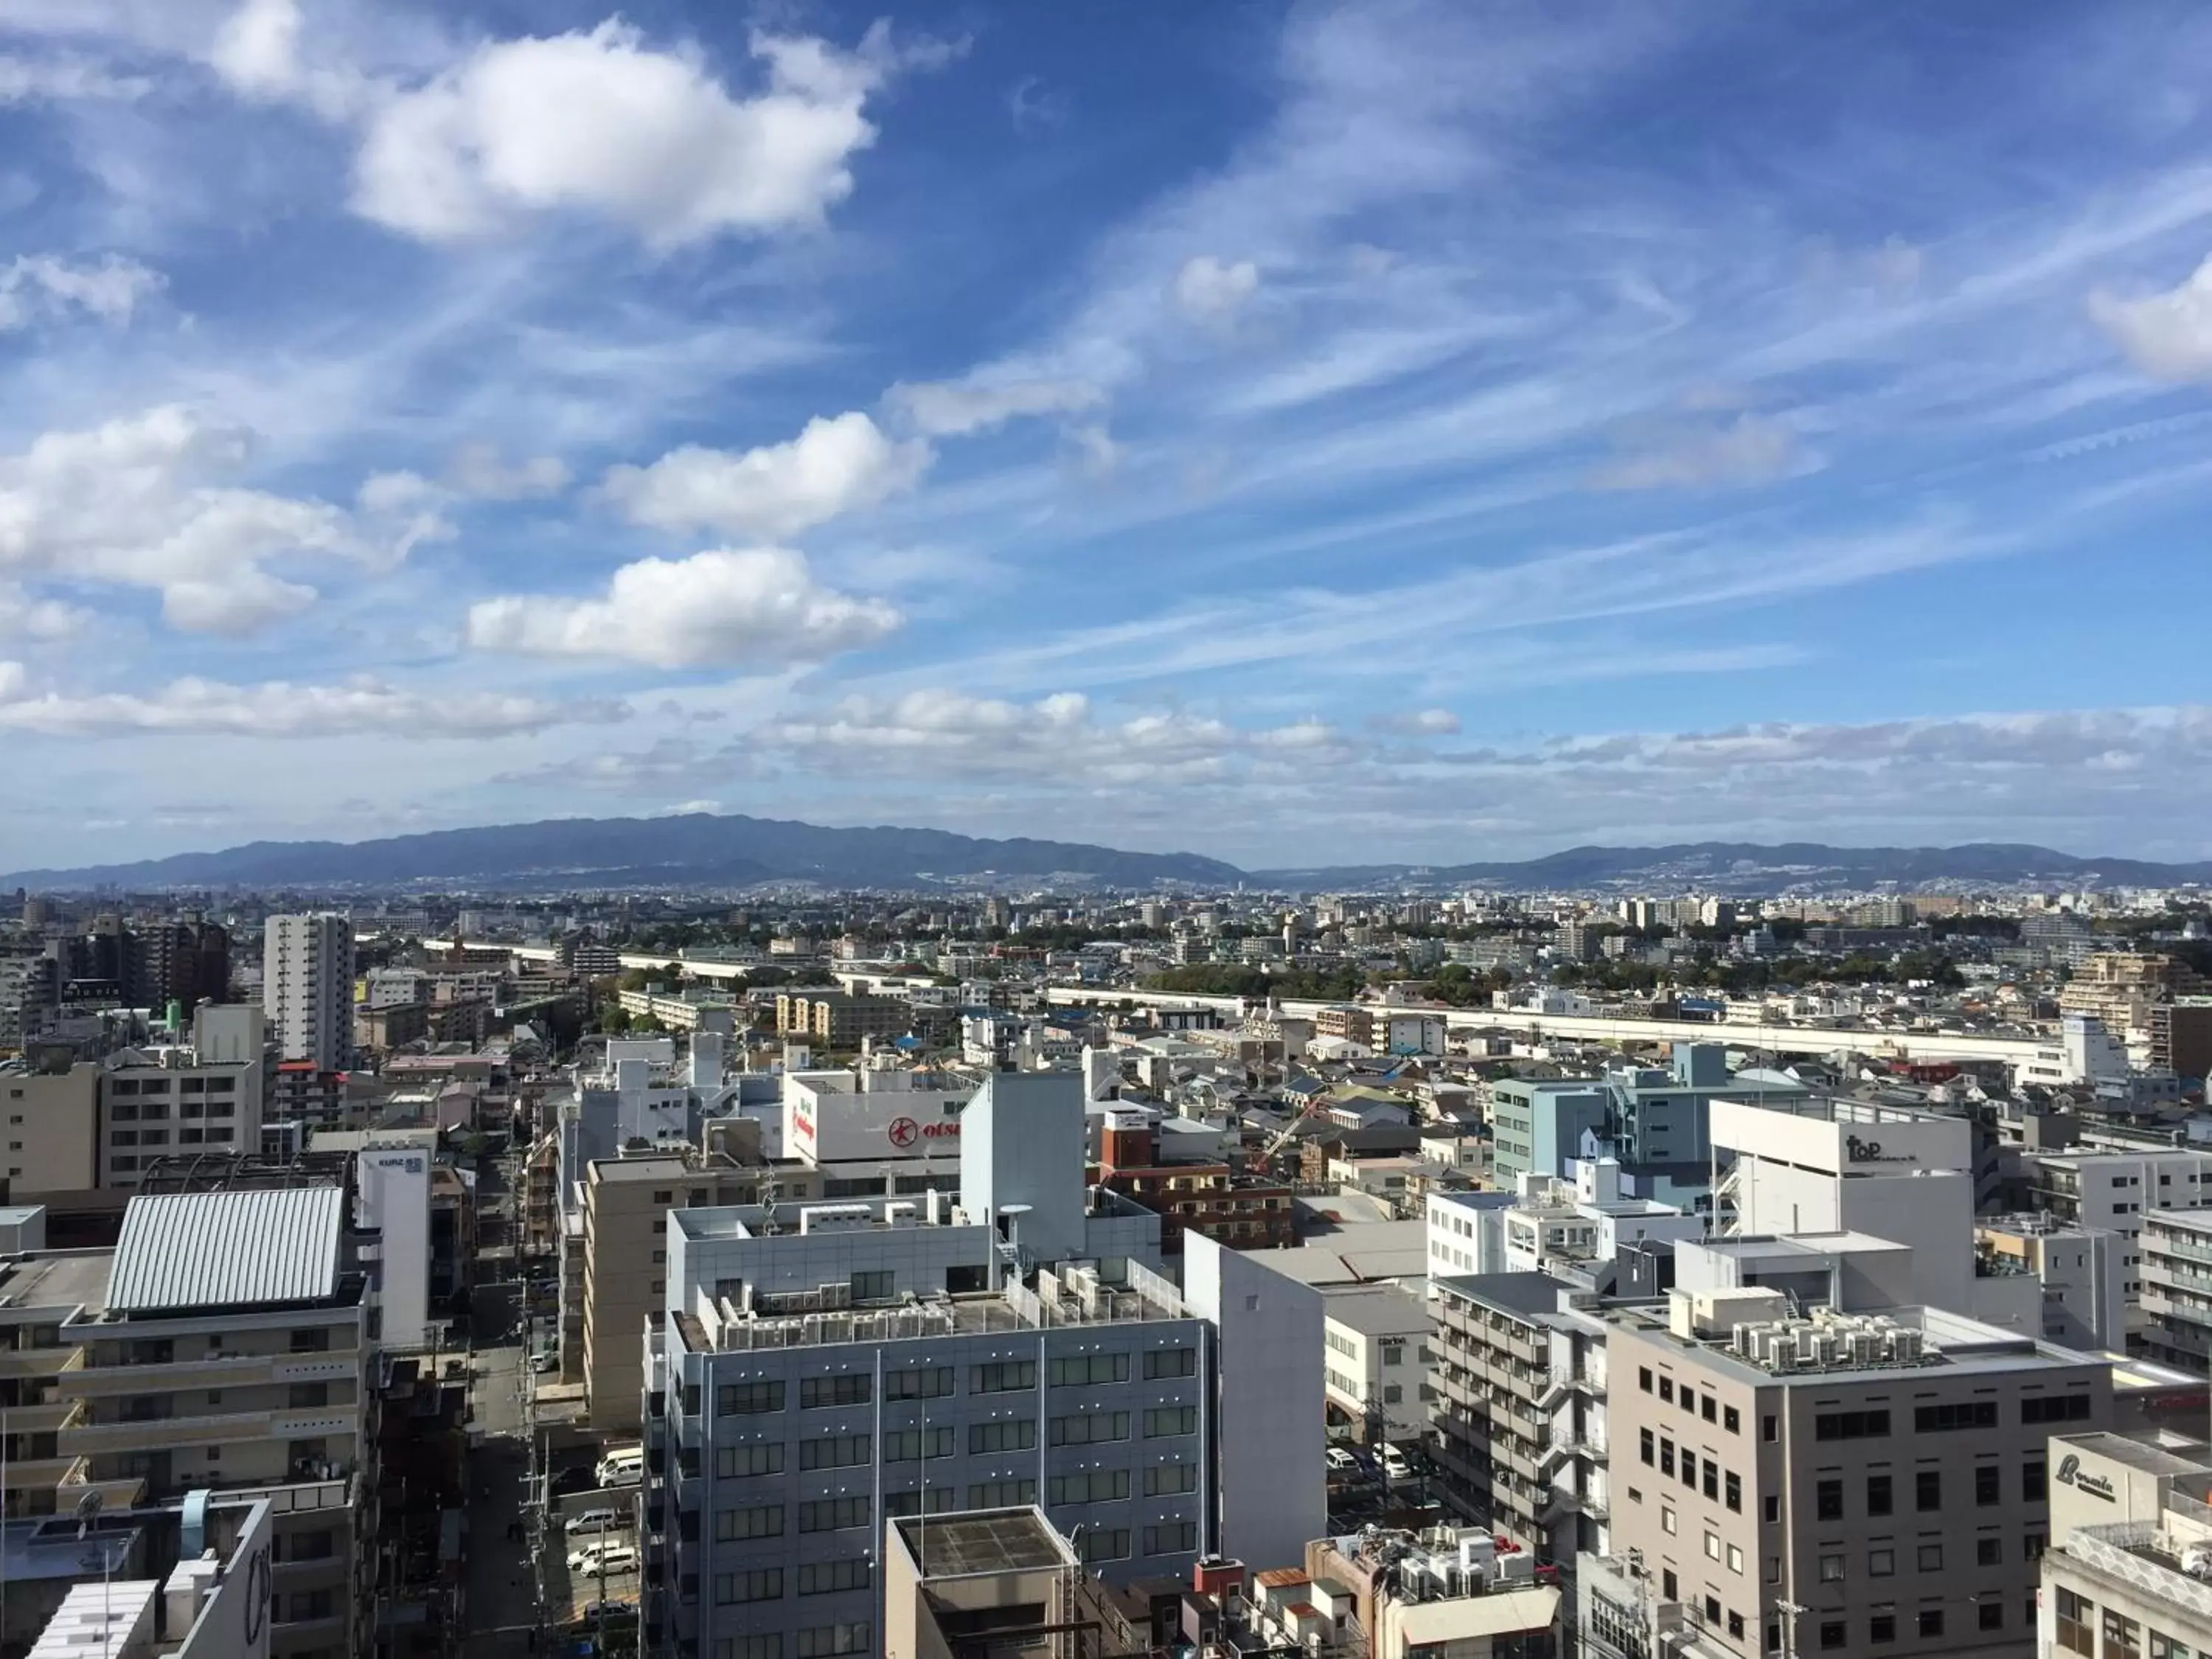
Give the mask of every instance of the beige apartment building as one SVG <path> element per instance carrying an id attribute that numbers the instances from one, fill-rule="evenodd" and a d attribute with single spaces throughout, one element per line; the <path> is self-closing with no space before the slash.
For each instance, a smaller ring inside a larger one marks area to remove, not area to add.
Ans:
<path id="1" fill-rule="evenodd" d="M 1640 1558 L 1661 1601 L 1698 1635 L 1699 1652 L 1741 1656 L 1968 1654 L 2025 1659 L 2036 1653 L 2036 1583 L 2050 1536 L 2051 1435 L 2109 1426 L 2112 1406 L 2108 1363 L 1929 1308 L 1799 1320 L 1773 1290 L 1674 1294 L 1667 1310 L 1613 1310 L 1607 1352 L 1613 1553 Z"/>
<path id="2" fill-rule="evenodd" d="M 376 1499 L 371 1467 L 377 1419 L 369 1346 L 364 1339 L 365 1283 L 346 1258 L 344 1189 L 331 1185 L 134 1197 L 102 1285 L 77 1282 L 47 1291 L 86 1297 L 58 1326 L 58 1346 L 68 1352 L 55 1376 L 54 1456 L 70 1462 L 56 1489 L 60 1501 L 81 1486 L 115 1491 L 134 1484 L 156 1502 L 204 1488 L 267 1496 L 276 1514 L 270 1579 L 272 1659 L 350 1659 L 368 1649 Z"/>
<path id="3" fill-rule="evenodd" d="M 580 1244 L 581 1317 L 579 1335 L 589 1424 L 597 1431 L 635 1431 L 641 1425 L 644 1325 L 648 1316 L 658 1317 L 665 1303 L 669 1212 L 689 1207 L 762 1203 L 775 1183 L 778 1200 L 812 1196 L 811 1172 L 739 1164 L 727 1156 L 684 1148 L 590 1162 L 583 1185 Z"/>
<path id="4" fill-rule="evenodd" d="M 70 1063 L 66 1047 L 52 1050 L 53 1060 L 43 1060 L 45 1051 L 34 1047 L 21 1068 L 0 1071 L 0 1109 L 4 1109 L 4 1161 L 0 1164 L 9 1201 L 17 1203 L 42 1194 L 86 1191 L 98 1185 L 100 1141 L 100 1066 L 88 1063 Z"/>

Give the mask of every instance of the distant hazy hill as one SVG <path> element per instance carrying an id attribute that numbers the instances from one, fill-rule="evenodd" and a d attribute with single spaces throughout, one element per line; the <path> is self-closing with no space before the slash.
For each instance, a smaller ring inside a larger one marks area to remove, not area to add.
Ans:
<path id="1" fill-rule="evenodd" d="M 1842 848 L 1816 843 L 1760 844 L 1704 842 L 1655 848 L 1577 847 L 1532 860 L 1442 866 L 1372 866 L 1255 872 L 1255 883 L 1316 890 L 1358 888 L 1375 884 L 1482 885 L 1522 890 L 1571 890 L 1612 886 L 1686 887 L 1756 892 L 1801 882 L 1863 888 L 1889 881 L 1905 885 L 1948 883 L 1973 885 L 2050 884 L 2163 885 L 2212 881 L 2212 861 L 2180 865 L 2082 857 L 2025 844 L 1978 843 L 1951 848 Z"/>
<path id="2" fill-rule="evenodd" d="M 691 814 L 646 819 L 572 819 L 425 833 L 360 842 L 256 842 L 224 850 L 122 865 L 27 872 L 0 878 L 0 886 L 52 890 L 111 884 L 125 888 L 377 886 L 428 881 L 520 890 L 617 885 L 741 885 L 776 880 L 817 882 L 830 887 L 907 887 L 987 876 L 1042 882 L 1048 877 L 1139 889 L 1171 881 L 1220 887 L 1242 878 L 1234 866 L 1194 855 L 1132 854 L 1096 846 L 1028 840 L 983 840 L 932 830 L 891 828 L 836 829 L 745 817 Z"/>
<path id="3" fill-rule="evenodd" d="M 361 842 L 264 842 L 131 864 L 21 872 L 0 878 L 0 888 L 384 887 L 420 882 L 527 890 L 612 886 L 733 886 L 774 881 L 811 881 L 830 887 L 914 887 L 988 878 L 1004 885 L 1096 884 L 1139 890 L 1166 883 L 1326 891 L 1406 886 L 1571 890 L 1613 887 L 1760 892 L 1800 883 L 1864 889 L 1877 884 L 2168 884 L 2212 881 L 2212 862 L 2180 865 L 2085 858 L 2027 845 L 1978 844 L 1948 848 L 1841 848 L 1814 843 L 1699 843 L 1656 848 L 1578 847 L 1533 860 L 1437 866 L 1378 865 L 1244 872 L 1226 863 L 1188 854 L 1142 854 L 1089 845 L 1025 840 L 988 841 L 932 830 L 892 828 L 830 829 L 797 822 L 696 814 L 645 819 L 573 819 L 426 833 Z"/>

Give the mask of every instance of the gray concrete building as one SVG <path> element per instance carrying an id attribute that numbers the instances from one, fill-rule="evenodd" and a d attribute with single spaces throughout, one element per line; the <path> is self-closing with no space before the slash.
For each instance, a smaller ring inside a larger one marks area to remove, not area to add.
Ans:
<path id="1" fill-rule="evenodd" d="M 1929 1308 L 1796 1319 L 1779 1291 L 1753 1289 L 1695 1294 L 1677 1291 L 1667 1306 L 1611 1310 L 1607 1354 L 1614 1554 L 1640 1559 L 1662 1607 L 1675 1609 L 1703 1652 L 1753 1658 L 1762 1654 L 1972 1653 L 2025 1659 L 2034 1651 L 2037 1563 L 2050 1542 L 2048 1437 L 2055 1431 L 2107 1427 L 2113 1410 L 2107 1362 Z"/>
<path id="2" fill-rule="evenodd" d="M 1321 1346 L 1319 1293 L 1255 1267 L 1249 1287 L 1204 1239 L 1189 1301 L 1157 1272 L 1158 1217 L 1082 1181 L 1083 1101 L 1076 1076 L 995 1074 L 963 1116 L 963 1208 L 941 1200 L 877 1199 L 800 1206 L 687 1209 L 669 1213 L 667 1294 L 644 1361 L 646 1642 L 687 1653 L 873 1654 L 885 1632 L 881 1565 L 885 1521 L 1035 1504 L 1074 1541 L 1079 1558 L 1111 1580 L 1187 1572 L 1223 1536 L 1310 1535 L 1323 1528 L 1318 1370 L 1309 1401 L 1295 1384 L 1220 1415 L 1225 1319 L 1288 1325 L 1310 1367 Z M 1215 1471 L 1257 1463 L 1261 1447 L 1310 1495 L 1296 1504 L 1259 1474 L 1224 1494 Z M 1273 1364 L 1265 1332 L 1253 1331 L 1255 1363 Z M 1236 1514 L 1240 1501 L 1266 1513 L 1264 1522 Z"/>

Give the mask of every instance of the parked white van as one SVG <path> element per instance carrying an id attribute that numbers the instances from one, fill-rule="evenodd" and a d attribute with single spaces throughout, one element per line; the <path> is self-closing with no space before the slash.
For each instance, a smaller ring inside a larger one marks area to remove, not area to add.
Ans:
<path id="1" fill-rule="evenodd" d="M 602 1456 L 596 1467 L 595 1474 L 599 1484 L 602 1488 L 637 1485 L 641 1482 L 645 1467 L 645 1455 L 641 1445 L 611 1449 Z"/>

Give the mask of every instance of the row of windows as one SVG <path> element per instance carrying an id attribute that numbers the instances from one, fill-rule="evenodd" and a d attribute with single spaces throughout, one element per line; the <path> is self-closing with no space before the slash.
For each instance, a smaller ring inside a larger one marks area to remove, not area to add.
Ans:
<path id="1" fill-rule="evenodd" d="M 2002 1470 L 1996 1463 L 1978 1464 L 1972 1472 L 1973 1502 L 1977 1507 L 1993 1507 L 2004 1503 Z M 1894 1513 L 1894 1476 L 1885 1472 L 1866 1476 L 1865 1511 L 1869 1516 L 1883 1516 Z M 1913 1472 L 1915 1508 L 1921 1512 L 1938 1511 L 1943 1504 L 1943 1479 L 1940 1470 L 1922 1469 Z M 1840 1478 L 1824 1478 L 1816 1484 L 1816 1518 L 1823 1521 L 1841 1520 L 1844 1515 L 1844 1480 Z M 2038 1504 L 2047 1498 L 2046 1462 L 2040 1456 L 2027 1460 L 2022 1466 L 2020 1501 Z"/>
<path id="2" fill-rule="evenodd" d="M 1686 1383 L 1678 1389 L 1671 1377 L 1656 1376 L 1649 1366 L 1638 1368 L 1639 1389 L 1709 1422 L 1718 1420 L 1729 1433 L 1740 1431 L 1740 1416 L 1735 1407 L 1720 1407 L 1711 1392 L 1702 1395 Z M 1918 1407 L 1915 1412 L 1915 1431 L 1924 1433 L 1997 1426 L 1997 1402 L 1985 1400 Z M 1891 1413 L 1885 1408 L 1815 1413 L 1814 1438 L 1821 1442 L 1887 1437 L 1892 1431 Z M 2091 1396 L 2085 1392 L 2056 1395 L 2031 1395 L 2021 1398 L 2020 1420 L 2025 1425 L 2085 1420 L 2091 1415 Z M 1770 1414 L 1761 1419 L 1761 1438 L 1770 1442 L 1778 1439 L 1778 1419 Z"/>
<path id="3" fill-rule="evenodd" d="M 1048 1362 L 1048 1378 L 1050 1386 L 1089 1386 L 1128 1381 L 1131 1358 L 1126 1352 L 1055 1358 Z M 718 1385 L 714 1398 L 717 1416 L 760 1414 L 785 1409 L 786 1385 L 781 1380 Z M 800 1385 L 800 1409 L 815 1409 L 866 1404 L 871 1400 L 872 1379 L 866 1374 L 803 1379 Z M 939 1366 L 906 1369 L 885 1376 L 884 1398 L 894 1401 L 949 1397 L 957 1391 L 957 1367 Z M 980 1395 L 1030 1389 L 1036 1386 L 1037 1369 L 1035 1360 L 1011 1360 L 970 1366 L 969 1392 Z M 1152 1350 L 1144 1356 L 1143 1373 L 1147 1381 L 1194 1376 L 1197 1354 L 1192 1347 Z"/>
<path id="4" fill-rule="evenodd" d="M 1729 1433 L 1741 1432 L 1741 1416 L 1735 1407 L 1721 1407 L 1714 1395 L 1708 1391 L 1701 1396 L 1696 1389 L 1685 1383 L 1678 1392 L 1673 1378 L 1660 1376 L 1656 1382 L 1656 1393 L 1663 1401 L 1680 1404 L 1684 1411 L 1708 1423 L 1719 1422 Z M 1655 1378 L 1651 1367 L 1639 1367 L 1639 1389 L 1648 1394 L 1655 1393 Z"/>
<path id="5" fill-rule="evenodd" d="M 759 1478 L 784 1473 L 787 1450 L 780 1441 L 715 1448 L 715 1474 L 721 1479 Z M 884 1436 L 882 1460 L 885 1464 L 942 1458 L 957 1454 L 957 1429 L 948 1427 L 894 1431 Z M 975 1455 L 1032 1450 L 1036 1448 L 1037 1428 L 1033 1418 L 968 1425 L 968 1450 Z M 869 1462 L 869 1435 L 822 1437 L 801 1443 L 799 1467 L 803 1469 L 842 1468 Z M 1111 1437 L 1127 1438 L 1127 1413 L 1120 1413 L 1123 1431 Z M 1085 1443 L 1055 1438 L 1054 1444 Z M 1055 1419 L 1055 1424 L 1083 1419 Z"/>
<path id="6" fill-rule="evenodd" d="M 2101 1625 L 2105 1654 L 2112 1659 L 2136 1659 L 2147 1652 L 2148 1659 L 2192 1659 L 2190 1644 L 2150 1627 L 2147 1632 L 2138 1621 L 2107 1608 L 2103 1614 Z M 2085 1656 L 2095 1654 L 2099 1624 L 2094 1603 L 2063 1587 L 2055 1591 L 2056 1647 Z M 2198 1650 L 2197 1659 L 2212 1659 L 2212 1650 Z"/>

